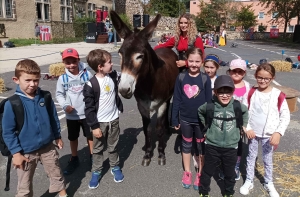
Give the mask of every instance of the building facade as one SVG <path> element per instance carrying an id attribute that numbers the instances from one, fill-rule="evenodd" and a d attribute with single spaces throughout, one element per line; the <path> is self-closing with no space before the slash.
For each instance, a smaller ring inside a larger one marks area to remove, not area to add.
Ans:
<path id="1" fill-rule="evenodd" d="M 35 24 L 38 23 L 38 25 L 46 25 L 50 26 L 52 21 L 59 21 L 69 23 L 73 22 L 74 17 L 83 17 L 87 16 L 91 17 L 95 17 L 94 10 L 103 6 L 112 7 L 112 0 L 0 0 L 0 23 L 5 25 L 6 32 L 6 36 L 10 38 L 35 38 Z"/>
<path id="2" fill-rule="evenodd" d="M 269 9 L 263 7 L 259 4 L 259 0 L 236 0 L 239 4 L 244 6 L 251 5 L 255 15 L 257 15 L 257 24 L 254 28 L 254 31 L 258 31 L 258 27 L 261 25 L 266 27 L 266 32 L 269 32 L 271 28 L 278 28 L 280 32 L 284 32 L 284 24 L 279 24 L 275 22 L 272 22 L 272 18 L 276 17 L 276 12 L 270 13 L 268 13 Z M 194 15 L 197 15 L 200 11 L 199 5 L 201 0 L 191 0 L 190 3 L 190 13 Z M 290 23 L 287 28 L 287 32 L 291 33 L 294 32 L 295 26 L 297 23 L 297 17 L 291 19 Z M 209 3 L 211 1 L 209 0 L 204 0 L 205 3 Z"/>

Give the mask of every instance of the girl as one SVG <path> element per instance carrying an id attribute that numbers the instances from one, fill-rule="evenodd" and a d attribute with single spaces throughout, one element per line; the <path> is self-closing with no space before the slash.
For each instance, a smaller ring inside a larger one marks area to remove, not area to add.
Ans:
<path id="1" fill-rule="evenodd" d="M 199 120 L 197 112 L 198 107 L 206 102 L 211 101 L 212 97 L 211 82 L 208 76 L 200 71 L 200 68 L 202 64 L 202 51 L 198 48 L 190 48 L 187 52 L 187 60 L 189 69 L 183 73 L 180 74 L 177 78 L 175 85 L 173 101 L 172 118 L 172 125 L 178 131 L 181 127 L 182 137 L 182 154 L 183 160 L 184 170 L 182 178 L 182 184 L 184 188 L 189 188 L 192 183 L 192 175 L 190 166 L 190 162 L 191 152 L 193 140 L 193 134 L 195 135 L 197 147 L 200 156 L 196 159 L 199 160 L 199 170 L 198 168 L 194 183 L 194 189 L 198 190 L 200 182 L 201 170 L 202 170 L 203 162 L 202 160 L 204 152 L 204 136 L 202 132 L 203 125 L 199 123 Z M 184 76 L 182 79 L 182 74 Z"/>
<path id="2" fill-rule="evenodd" d="M 179 61 L 176 62 L 178 67 L 183 67 L 183 69 L 186 65 L 186 59 L 185 54 L 188 49 L 192 46 L 199 48 L 202 52 L 202 53 L 204 57 L 204 50 L 203 43 L 201 37 L 197 37 L 197 30 L 195 22 L 190 14 L 184 13 L 186 14 L 181 15 L 178 20 L 175 32 L 175 36 L 170 38 L 169 40 L 162 44 L 156 46 L 154 49 L 163 48 L 165 47 L 172 48 L 175 46 L 177 51 L 178 51 Z"/>
<path id="3" fill-rule="evenodd" d="M 274 150 L 279 144 L 281 136 L 283 136 L 286 129 L 290 121 L 290 112 L 286 100 L 282 98 L 282 102 L 278 102 L 281 95 L 281 91 L 274 87 L 270 86 L 271 82 L 275 77 L 275 69 L 270 63 L 265 63 L 260 65 L 259 65 L 255 73 L 255 77 L 257 81 L 258 87 L 250 98 L 249 95 L 249 122 L 248 122 L 246 134 L 249 140 L 249 152 L 247 158 L 247 174 L 245 183 L 240 189 L 240 193 L 244 195 L 250 194 L 248 193 L 254 187 L 253 183 L 255 163 L 258 152 L 258 143 L 261 142 L 262 146 L 262 152 L 265 172 L 264 177 L 265 182 L 264 187 L 268 192 L 271 197 L 280 197 L 274 186 L 273 181 L 273 163 L 272 159 Z"/>
<path id="4" fill-rule="evenodd" d="M 210 77 L 211 81 L 211 87 L 213 90 L 214 86 L 214 83 L 217 77 L 217 71 L 219 68 L 220 67 L 219 62 L 219 58 L 218 56 L 213 54 L 208 54 L 210 55 L 207 55 L 204 61 L 204 69 L 206 74 Z"/>
<path id="5" fill-rule="evenodd" d="M 246 64 L 245 60 L 239 59 L 235 59 L 231 61 L 229 70 L 227 72 L 231 77 L 234 83 L 235 87 L 234 93 L 233 96 L 234 99 L 239 101 L 243 104 L 247 106 L 248 106 L 248 100 L 247 102 L 248 94 L 248 93 L 250 89 L 250 85 L 247 81 L 243 80 L 246 74 Z M 240 178 L 240 172 L 239 168 L 242 154 L 242 150 L 243 144 L 242 145 L 242 140 L 241 138 L 238 145 L 237 160 L 235 168 L 236 176 L 235 180 L 239 180 Z M 221 171 L 220 176 L 220 178 L 223 179 L 223 174 Z"/>

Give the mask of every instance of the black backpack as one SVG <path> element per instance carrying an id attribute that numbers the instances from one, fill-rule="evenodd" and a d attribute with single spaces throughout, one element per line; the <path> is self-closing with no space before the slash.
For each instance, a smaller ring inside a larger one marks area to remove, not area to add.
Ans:
<path id="1" fill-rule="evenodd" d="M 211 127 L 213 119 L 215 119 L 225 121 L 231 121 L 236 120 L 236 127 L 240 129 L 241 135 L 243 139 L 243 141 L 246 145 L 248 143 L 247 140 L 247 136 L 245 136 L 245 134 L 243 130 L 243 113 L 241 108 L 241 104 L 239 101 L 235 100 L 234 99 L 233 105 L 235 116 L 236 117 L 226 118 L 214 117 L 214 102 L 207 103 L 206 108 L 206 117 L 205 119 L 206 125 L 203 131 L 204 132 L 205 132 Z M 222 124 L 222 128 L 223 126 L 223 125 L 224 121 Z"/>
<path id="2" fill-rule="evenodd" d="M 22 129 L 24 122 L 24 110 L 22 102 L 19 95 L 14 94 L 14 95 L 1 101 L 0 106 L 0 150 L 2 155 L 8 157 L 6 173 L 6 182 L 5 191 L 9 191 L 10 190 L 9 186 L 10 180 L 10 173 L 12 158 L 12 156 L 10 152 L 3 139 L 2 132 L 3 134 L 2 125 L 2 120 L 3 116 L 4 108 L 6 101 L 10 101 L 16 119 L 16 134 L 19 135 L 19 134 Z M 50 118 L 51 108 L 51 102 L 52 100 L 50 92 L 46 91 L 40 90 L 44 98 L 45 104 Z M 51 118 L 50 119 L 52 122 Z"/>

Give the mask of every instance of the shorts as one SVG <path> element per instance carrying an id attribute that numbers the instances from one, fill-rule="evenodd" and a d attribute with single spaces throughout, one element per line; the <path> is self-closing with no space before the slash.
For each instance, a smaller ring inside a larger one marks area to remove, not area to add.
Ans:
<path id="1" fill-rule="evenodd" d="M 79 138 L 80 128 L 81 127 L 83 131 L 83 135 L 87 138 L 92 138 L 92 133 L 89 126 L 88 125 L 86 121 L 86 119 L 76 120 L 71 120 L 67 119 L 66 121 L 67 121 L 68 134 L 68 138 L 70 141 L 74 141 L 78 139 Z"/>
<path id="2" fill-rule="evenodd" d="M 40 32 L 35 32 L 35 37 L 39 37 L 40 36 Z"/>

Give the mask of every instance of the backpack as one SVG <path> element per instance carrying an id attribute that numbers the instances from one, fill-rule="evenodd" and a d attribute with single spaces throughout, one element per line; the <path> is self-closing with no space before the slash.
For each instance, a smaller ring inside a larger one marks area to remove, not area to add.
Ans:
<path id="1" fill-rule="evenodd" d="M 14 95 L 1 101 L 0 106 L 0 150 L 2 155 L 8 157 L 6 173 L 6 182 L 5 191 L 9 191 L 10 190 L 9 186 L 10 180 L 10 172 L 12 160 L 12 156 L 9 150 L 4 141 L 2 134 L 3 133 L 2 126 L 2 121 L 5 103 L 8 101 L 11 103 L 13 111 L 15 115 L 16 125 L 16 134 L 19 135 L 19 134 L 22 129 L 24 122 L 24 110 L 22 102 L 19 95 L 14 94 Z M 48 113 L 50 118 L 51 109 L 51 102 L 52 100 L 50 92 L 46 91 L 40 90 L 44 98 L 46 108 Z M 51 117 L 50 119 L 52 122 Z"/>
<path id="2" fill-rule="evenodd" d="M 283 102 L 286 97 L 286 95 L 282 92 L 281 91 L 278 97 L 278 102 L 277 107 L 278 105 L 278 110 L 280 113 L 281 106 Z M 253 94 L 257 88 L 258 87 L 252 87 L 249 91 L 248 96 L 248 100 L 247 98 L 248 102 L 248 109 L 250 109 L 250 104 L 251 98 Z"/>
<path id="3" fill-rule="evenodd" d="M 214 118 L 215 119 L 225 121 L 231 121 L 236 120 L 236 127 L 239 128 L 243 142 L 243 143 L 247 144 L 248 143 L 247 139 L 248 139 L 243 130 L 243 113 L 241 108 L 241 104 L 239 101 L 235 100 L 233 102 L 233 107 L 235 115 L 235 117 L 227 118 L 214 117 L 214 111 L 215 105 L 214 107 L 214 102 L 207 103 L 206 108 L 206 116 L 205 120 L 206 124 L 205 129 L 204 127 L 203 132 L 206 132 L 211 126 Z"/>
<path id="4" fill-rule="evenodd" d="M 68 85 L 69 79 L 68 81 L 68 76 L 66 73 L 62 75 L 63 83 L 63 85 L 66 92 L 68 89 Z M 80 77 L 84 83 L 88 81 L 89 81 L 89 77 L 88 73 L 86 69 L 84 69 L 84 71 L 82 75 Z"/>
<path id="5" fill-rule="evenodd" d="M 204 87 L 205 82 L 206 84 L 207 79 L 207 75 L 203 73 L 200 71 L 201 79 L 202 77 L 203 87 Z M 187 72 L 182 72 L 180 73 L 179 74 L 179 80 L 182 84 L 184 78 L 185 78 Z"/>

